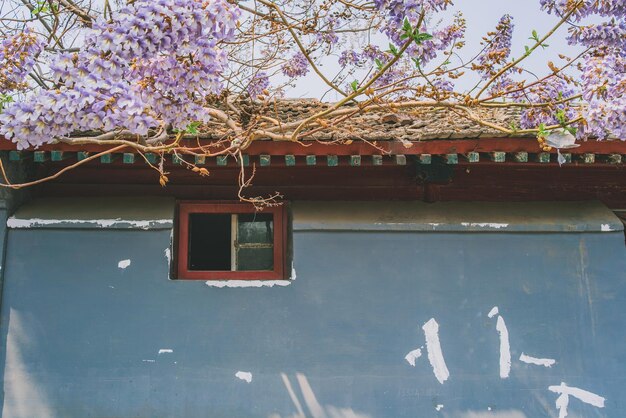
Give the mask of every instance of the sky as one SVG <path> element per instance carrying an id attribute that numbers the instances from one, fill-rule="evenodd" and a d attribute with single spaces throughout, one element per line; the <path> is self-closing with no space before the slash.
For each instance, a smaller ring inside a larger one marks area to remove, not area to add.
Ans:
<path id="1" fill-rule="evenodd" d="M 550 30 L 560 19 L 541 10 L 539 0 L 454 0 L 454 6 L 449 9 L 454 12 L 461 10 L 467 22 L 466 41 L 466 47 L 461 50 L 461 55 L 465 58 L 471 57 L 481 50 L 480 40 L 489 31 L 493 31 L 499 20 L 503 15 L 508 13 L 512 16 L 515 27 L 513 35 L 512 56 L 518 57 L 524 52 L 524 45 L 532 45 L 532 41 L 528 39 L 531 35 L 533 29 L 537 31 L 540 37 Z M 550 72 L 546 64 L 550 60 L 559 63 L 558 53 L 574 57 L 581 49 L 568 45 L 565 39 L 567 28 L 561 27 L 557 33 L 550 38 L 549 47 L 544 50 L 538 50 L 525 60 L 524 66 L 538 76 L 544 75 Z M 288 97 L 315 98 L 320 98 L 327 89 L 311 72 L 310 76 L 299 80 L 294 88 L 286 92 Z M 465 80 L 460 80 L 456 86 L 462 89 L 470 88 L 477 81 L 476 77 Z M 331 57 L 323 66 L 327 71 L 337 68 L 336 57 Z M 325 100 L 333 100 L 337 98 L 333 93 L 325 95 Z M 381 35 L 379 45 L 385 45 L 385 39 Z M 535 78 L 531 74 L 528 78 Z"/>

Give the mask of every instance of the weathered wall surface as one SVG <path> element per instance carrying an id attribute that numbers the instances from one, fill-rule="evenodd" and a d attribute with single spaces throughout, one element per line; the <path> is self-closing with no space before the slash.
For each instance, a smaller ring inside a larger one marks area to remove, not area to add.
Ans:
<path id="1" fill-rule="evenodd" d="M 611 225 L 595 232 L 516 232 L 501 224 L 473 226 L 483 232 L 440 231 L 388 231 L 383 227 L 351 229 L 350 214 L 344 212 L 345 222 L 326 230 L 323 220 L 295 215 L 293 242 L 296 280 L 287 286 L 240 288 L 208 286 L 202 282 L 168 280 L 169 229 L 161 226 L 146 230 L 66 227 L 9 229 L 2 311 L 3 417 L 34 417 L 375 417 L 530 418 L 559 416 L 556 402 L 573 417 L 621 417 L 626 409 L 626 338 L 626 261 L 623 234 Z M 601 409 L 594 394 L 606 399 Z"/>

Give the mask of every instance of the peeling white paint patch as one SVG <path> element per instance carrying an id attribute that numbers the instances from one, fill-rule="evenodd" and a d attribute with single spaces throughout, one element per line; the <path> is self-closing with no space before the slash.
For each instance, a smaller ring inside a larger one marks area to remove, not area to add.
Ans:
<path id="1" fill-rule="evenodd" d="M 164 254 L 168 264 L 168 266 L 170 266 L 171 260 L 171 251 L 169 247 L 164 250 Z"/>
<path id="2" fill-rule="evenodd" d="M 498 331 L 500 338 L 500 377 L 504 379 L 509 377 L 511 366 L 511 358 L 509 338 L 508 330 L 505 323 L 504 319 L 500 315 L 497 320 L 496 329 Z"/>
<path id="3" fill-rule="evenodd" d="M 252 379 L 252 373 L 249 372 L 239 371 L 235 374 L 235 378 L 236 377 L 247 382 L 247 383 L 251 383 Z"/>
<path id="4" fill-rule="evenodd" d="M 550 367 L 556 363 L 556 360 L 547 358 L 537 358 L 530 356 L 529 356 L 522 352 L 519 359 L 521 361 L 528 364 L 532 364 L 542 366 L 549 368 Z"/>
<path id="5" fill-rule="evenodd" d="M 494 316 L 499 314 L 499 310 L 497 306 L 494 306 L 490 311 L 487 316 L 489 317 L 487 318 L 493 318 Z"/>
<path id="6" fill-rule="evenodd" d="M 609 232 L 613 231 L 613 230 L 609 224 L 601 224 L 601 231 L 604 232 Z"/>
<path id="7" fill-rule="evenodd" d="M 465 227 L 473 227 L 489 229 L 499 229 L 508 227 L 510 225 L 507 223 L 472 223 L 464 222 L 460 224 Z"/>
<path id="8" fill-rule="evenodd" d="M 131 260 L 130 259 L 126 259 L 118 262 L 118 268 L 122 269 L 126 269 L 131 264 Z"/>
<path id="9" fill-rule="evenodd" d="M 143 360 L 141 361 L 143 362 L 150 363 L 154 363 L 157 361 L 153 359 L 145 359 Z"/>
<path id="10" fill-rule="evenodd" d="M 405 357 L 405 359 L 411 366 L 415 367 L 416 361 L 422 354 L 421 349 L 418 348 L 409 352 Z"/>
<path id="11" fill-rule="evenodd" d="M 438 406 L 437 404 L 435 408 L 437 412 L 438 411 L 439 411 L 444 408 L 444 405 L 442 404 L 438 404 Z"/>
<path id="12" fill-rule="evenodd" d="M 124 220 L 120 218 L 110 219 L 45 219 L 39 218 L 21 219 L 12 216 L 7 221 L 7 227 L 12 228 L 28 228 L 68 224 L 80 224 L 93 225 L 102 228 L 109 228 L 115 225 L 127 225 L 134 228 L 147 229 L 155 225 L 163 225 L 172 224 L 172 219 L 140 220 Z"/>
<path id="13" fill-rule="evenodd" d="M 565 418 L 568 414 L 569 396 L 575 397 L 583 402 L 599 408 L 604 408 L 605 398 L 591 392 L 579 388 L 567 386 L 563 381 L 561 384 L 557 386 L 556 385 L 547 387 L 549 390 L 560 395 L 556 401 L 556 407 L 559 411 L 559 418 Z"/>
<path id="14" fill-rule="evenodd" d="M 287 286 L 291 284 L 292 280 L 211 280 L 204 283 L 210 287 L 225 288 L 223 287 L 234 288 L 242 288 L 253 287 L 251 288 L 282 286 Z"/>
<path id="15" fill-rule="evenodd" d="M 158 354 L 161 355 L 159 354 L 169 353 L 173 353 L 173 349 L 159 349 Z"/>
<path id="16" fill-rule="evenodd" d="M 433 317 L 429 321 L 424 324 L 422 328 L 425 334 L 427 353 L 428 351 L 428 358 L 436 378 L 442 385 L 449 377 L 449 371 L 445 362 L 442 351 L 438 334 L 439 326 L 437 322 Z"/>
<path id="17" fill-rule="evenodd" d="M 297 274 L 296 276 L 296 271 L 292 262 L 291 269 L 291 273 L 290 280 L 292 281 L 296 280 Z"/>

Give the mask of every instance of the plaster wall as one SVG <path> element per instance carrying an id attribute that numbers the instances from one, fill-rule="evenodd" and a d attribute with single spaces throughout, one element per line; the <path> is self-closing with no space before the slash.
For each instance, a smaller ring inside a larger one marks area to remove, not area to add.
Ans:
<path id="1" fill-rule="evenodd" d="M 80 223 L 52 222 L 9 229 L 1 316 L 2 416 L 8 418 L 35 417 L 329 417 L 402 417 L 503 418 L 568 417 L 620 417 L 626 409 L 626 342 L 623 331 L 626 320 L 626 262 L 623 232 L 607 210 L 578 220 L 590 227 L 568 232 L 568 228 L 522 229 L 511 226 L 463 230 L 462 222 L 481 224 L 464 210 L 462 218 L 447 218 L 447 229 L 432 231 L 412 217 L 377 221 L 362 215 L 357 226 L 349 208 L 338 205 L 334 213 L 315 216 L 315 204 L 294 205 L 293 250 L 295 279 L 286 286 L 262 287 L 213 287 L 201 281 L 175 281 L 168 278 L 171 225 L 152 223 L 145 230 L 128 223 L 119 228 Z M 368 208 L 372 216 L 381 215 L 381 208 Z M 505 214 L 493 224 L 507 223 Z M 414 226 L 403 228 L 393 226 L 403 222 Z"/>

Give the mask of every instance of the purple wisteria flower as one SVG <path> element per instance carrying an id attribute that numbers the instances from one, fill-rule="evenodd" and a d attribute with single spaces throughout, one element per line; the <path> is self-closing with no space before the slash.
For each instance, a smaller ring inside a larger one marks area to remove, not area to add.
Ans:
<path id="1" fill-rule="evenodd" d="M 125 129 L 139 135 L 147 135 L 149 129 L 161 124 L 184 130 L 192 121 L 206 121 L 208 116 L 200 104 L 209 95 L 222 92 L 221 76 L 227 65 L 227 54 L 219 46 L 220 41 L 231 40 L 241 13 L 238 7 L 225 0 L 211 0 L 204 2 L 193 0 L 138 0 L 120 10 L 113 21 L 96 20 L 86 38 L 84 51 L 74 54 L 60 54 L 53 58 L 50 66 L 53 77 L 60 85 L 58 89 L 43 91 L 9 107 L 0 117 L 0 134 L 17 143 L 19 149 L 43 144 L 78 130 L 104 130 Z"/>
<path id="2" fill-rule="evenodd" d="M 474 65 L 473 69 L 479 72 L 483 79 L 488 79 L 497 73 L 498 69 L 503 66 L 509 57 L 511 52 L 511 43 L 514 26 L 511 15 L 506 14 L 500 19 L 495 31 L 488 34 L 489 38 L 485 38 L 487 43 L 485 49 L 478 58 L 478 65 Z"/>
<path id="3" fill-rule="evenodd" d="M 258 96 L 262 94 L 263 90 L 266 90 L 270 85 L 269 76 L 264 72 L 259 72 L 253 76 L 249 83 L 247 87 L 247 91 L 249 95 L 254 101 Z"/>
<path id="4" fill-rule="evenodd" d="M 305 55 L 301 52 L 296 52 L 291 58 L 291 59 L 284 63 L 281 69 L 284 75 L 291 78 L 301 77 L 307 74 L 309 70 L 309 63 Z"/>
<path id="5" fill-rule="evenodd" d="M 0 94 L 5 94 L 10 91 L 15 90 L 23 86 L 24 80 L 35 64 L 36 57 L 40 54 L 43 49 L 43 42 L 29 29 L 15 35 L 7 37 L 0 42 L 0 67 L 2 70 L 0 73 Z"/>
<path id="6" fill-rule="evenodd" d="M 557 125 L 574 119 L 579 114 L 579 108 L 572 106 L 570 101 L 549 106 L 533 107 L 526 108 L 522 113 L 520 122 L 521 128 L 537 128 L 540 124 L 551 125 Z M 526 91 L 523 98 L 531 104 L 554 103 L 561 102 L 576 95 L 576 91 L 565 81 L 558 77 L 554 76 L 540 84 L 532 87 Z"/>

